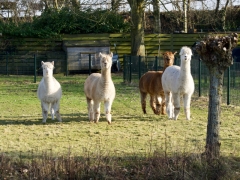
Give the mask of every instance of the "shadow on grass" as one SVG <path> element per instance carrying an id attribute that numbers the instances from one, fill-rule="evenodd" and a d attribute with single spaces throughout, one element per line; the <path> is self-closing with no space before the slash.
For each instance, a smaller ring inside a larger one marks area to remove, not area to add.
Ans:
<path id="1" fill-rule="evenodd" d="M 0 125 L 27 125 L 25 126 L 32 125 L 42 125 L 45 123 L 42 123 L 42 117 L 36 116 L 3 116 L 5 117 L 0 117 Z M 49 115 L 47 120 L 45 124 L 47 125 L 59 123 L 67 123 L 72 122 L 89 121 L 87 115 L 82 113 L 77 113 L 73 114 L 61 114 L 63 120 L 61 121 L 63 122 L 57 122 L 59 121 L 55 118 L 54 120 L 52 120 Z"/>
<path id="2" fill-rule="evenodd" d="M 4 117 L 0 117 L 0 125 L 27 125 L 25 126 L 32 125 L 43 125 L 41 116 L 2 116 Z M 156 121 L 164 121 L 168 120 L 167 116 L 165 115 L 157 115 L 153 114 L 147 115 L 148 114 L 138 115 L 132 115 L 128 114 L 130 115 L 121 115 L 123 116 L 113 115 L 112 118 L 112 122 L 116 122 L 135 121 L 149 121 L 147 122 Z M 49 114 L 47 119 L 45 124 L 48 125 L 52 124 L 61 123 L 80 122 L 84 121 L 85 122 L 89 122 L 88 115 L 87 113 L 72 113 L 70 114 L 61 114 L 62 118 L 62 122 L 57 122 L 59 121 L 55 118 L 53 121 L 50 116 Z M 99 122 L 107 122 L 105 116 L 105 114 L 101 113 L 100 117 Z"/>

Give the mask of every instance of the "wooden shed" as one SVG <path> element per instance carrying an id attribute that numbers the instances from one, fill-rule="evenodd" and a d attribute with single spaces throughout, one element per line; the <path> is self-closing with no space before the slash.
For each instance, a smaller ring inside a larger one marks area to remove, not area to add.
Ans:
<path id="1" fill-rule="evenodd" d="M 63 48 L 66 53 L 67 62 L 68 66 L 68 70 L 71 71 L 88 70 L 89 68 L 89 62 L 91 66 L 92 71 L 93 70 L 97 70 L 101 69 L 100 64 L 99 52 L 100 53 L 110 53 L 110 46 L 109 41 L 105 40 L 86 41 L 72 40 L 66 40 L 68 41 L 63 41 Z M 88 58 L 91 57 L 91 59 Z"/>

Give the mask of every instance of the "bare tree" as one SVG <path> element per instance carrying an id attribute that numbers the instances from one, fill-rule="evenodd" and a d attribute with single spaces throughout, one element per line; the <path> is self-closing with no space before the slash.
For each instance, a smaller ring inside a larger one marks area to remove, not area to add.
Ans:
<path id="1" fill-rule="evenodd" d="M 216 24 L 218 25 L 220 29 L 225 31 L 226 27 L 225 21 L 226 19 L 226 15 L 227 9 L 229 2 L 229 0 L 226 0 L 224 7 L 220 10 L 219 11 L 220 5 L 220 0 L 218 0 L 216 1 L 215 16 Z"/>
<path id="2" fill-rule="evenodd" d="M 120 4 L 122 0 L 111 0 L 111 7 L 112 11 L 118 11 L 119 7 Z"/>
<path id="3" fill-rule="evenodd" d="M 53 8 L 60 9 L 65 6 L 65 5 L 71 3 L 65 0 L 40 0 L 41 4 L 43 4 L 44 9 L 43 7 L 43 9 L 47 10 L 49 8 Z"/>
<path id="4" fill-rule="evenodd" d="M 80 4 L 79 0 L 71 0 L 72 6 L 75 10 L 79 10 L 80 8 Z"/>
<path id="5" fill-rule="evenodd" d="M 235 33 L 228 36 L 222 36 L 224 37 L 217 36 L 213 36 L 205 37 L 201 42 L 196 45 L 196 50 L 200 56 L 202 60 L 206 65 L 209 70 L 210 76 L 209 102 L 208 109 L 208 122 L 207 129 L 206 148 L 205 152 L 208 159 L 218 158 L 220 154 L 220 146 L 221 144 L 219 138 L 219 130 L 221 121 L 220 117 L 221 113 L 222 91 L 224 71 L 233 63 L 232 52 L 233 48 L 237 46 L 238 38 L 238 34 Z"/>
<path id="6" fill-rule="evenodd" d="M 159 0 L 152 0 L 153 9 L 154 23 L 154 33 L 161 33 L 161 28 L 160 13 L 160 4 Z"/>
<path id="7" fill-rule="evenodd" d="M 144 0 L 128 0 L 128 2 L 131 8 L 131 19 L 132 23 L 131 30 L 131 55 L 136 56 L 140 55 L 141 56 L 145 56 L 145 52 L 144 37 L 144 13 L 145 5 Z"/>

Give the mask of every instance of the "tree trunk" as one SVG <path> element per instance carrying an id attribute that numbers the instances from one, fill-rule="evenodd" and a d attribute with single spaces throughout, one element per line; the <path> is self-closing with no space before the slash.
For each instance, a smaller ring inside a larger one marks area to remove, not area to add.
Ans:
<path id="1" fill-rule="evenodd" d="M 210 84 L 209 95 L 208 116 L 207 134 L 206 145 L 206 153 L 208 158 L 210 159 L 214 158 L 218 158 L 220 154 L 220 144 L 221 144 L 219 140 L 219 131 L 221 122 L 220 120 L 221 112 L 222 92 L 223 81 L 224 71 L 220 70 L 216 67 L 212 67 L 210 70 Z"/>
<path id="2" fill-rule="evenodd" d="M 58 9 L 58 1 L 56 0 L 54 0 L 54 8 Z"/>
<path id="3" fill-rule="evenodd" d="M 153 7 L 154 23 L 154 33 L 161 33 L 161 28 L 160 13 L 160 7 L 159 0 L 153 0 L 152 3 Z"/>
<path id="4" fill-rule="evenodd" d="M 111 0 L 111 7 L 112 11 L 118 12 L 117 11 L 119 10 L 120 2 L 122 0 Z"/>
<path id="5" fill-rule="evenodd" d="M 144 20 L 144 0 L 128 0 L 129 3 L 131 8 L 131 18 L 132 22 L 131 33 L 131 55 L 134 56 L 145 56 L 145 52 L 144 37 L 144 24 L 143 26 Z"/>
<path id="6" fill-rule="evenodd" d="M 76 0 L 71 0 L 72 5 L 72 9 L 73 8 L 78 11 L 80 8 L 80 2 L 79 2 Z"/>
<path id="7" fill-rule="evenodd" d="M 43 11 L 44 10 L 45 10 L 49 9 L 49 5 L 48 0 L 42 0 L 42 1 L 44 5 Z"/>
<path id="8" fill-rule="evenodd" d="M 221 144 L 219 138 L 219 131 L 221 122 L 220 119 L 221 112 L 222 92 L 223 80 L 224 76 L 224 72 L 232 63 L 232 50 L 237 46 L 238 40 L 238 33 L 233 33 L 228 36 L 210 36 L 203 38 L 205 39 L 196 44 L 196 50 L 202 60 L 208 68 L 210 73 L 210 85 L 209 94 L 208 117 L 207 134 L 205 151 L 209 164 L 213 158 L 219 158 L 220 154 L 220 146 Z"/>
<path id="9" fill-rule="evenodd" d="M 227 0 L 225 6 L 222 11 L 222 12 L 221 16 L 222 14 L 221 18 L 222 28 L 225 32 L 226 30 L 226 19 L 227 7 L 229 3 L 229 0 Z"/>
<path id="10" fill-rule="evenodd" d="M 224 30 L 225 32 L 226 28 L 226 13 L 229 2 L 229 0 L 226 0 L 225 6 L 220 10 L 219 11 L 219 6 L 220 0 L 217 0 L 217 4 L 215 10 L 215 19 L 216 19 L 215 21 L 217 26 L 220 30 Z"/>

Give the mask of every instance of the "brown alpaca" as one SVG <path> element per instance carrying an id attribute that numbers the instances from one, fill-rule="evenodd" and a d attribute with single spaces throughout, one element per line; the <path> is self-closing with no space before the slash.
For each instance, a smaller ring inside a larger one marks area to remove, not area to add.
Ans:
<path id="1" fill-rule="evenodd" d="M 162 54 L 163 55 L 164 65 L 164 70 L 162 71 L 149 71 L 143 75 L 142 76 L 139 81 L 139 87 L 141 98 L 141 103 L 144 114 L 146 114 L 146 100 L 147 94 L 150 94 L 150 105 L 153 111 L 156 115 L 162 114 L 162 115 L 166 114 L 165 96 L 164 93 L 162 86 L 161 78 L 164 71 L 167 67 L 173 65 L 174 61 L 174 56 L 177 52 L 171 53 L 173 52 L 167 51 Z"/>

